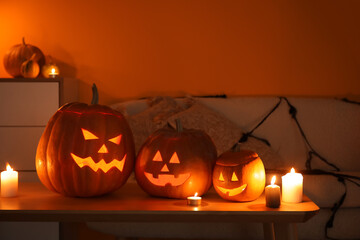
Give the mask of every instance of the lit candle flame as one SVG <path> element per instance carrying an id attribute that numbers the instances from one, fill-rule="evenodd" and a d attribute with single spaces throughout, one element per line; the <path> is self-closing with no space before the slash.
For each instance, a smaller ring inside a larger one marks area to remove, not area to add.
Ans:
<path id="1" fill-rule="evenodd" d="M 274 175 L 271 180 L 271 185 L 274 185 L 276 180 L 276 176 Z"/>
<path id="2" fill-rule="evenodd" d="M 7 162 L 6 169 L 8 171 L 13 171 L 13 170 L 9 164 Z"/>
<path id="3" fill-rule="evenodd" d="M 290 173 L 295 173 L 295 169 L 293 168 L 292 167 Z"/>
<path id="4" fill-rule="evenodd" d="M 197 197 L 198 193 L 196 192 L 194 196 L 195 197 Z"/>

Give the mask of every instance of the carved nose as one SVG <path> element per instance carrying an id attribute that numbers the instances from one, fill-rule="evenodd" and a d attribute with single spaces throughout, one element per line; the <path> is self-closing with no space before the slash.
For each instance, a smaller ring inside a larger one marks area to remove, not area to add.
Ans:
<path id="1" fill-rule="evenodd" d="M 99 150 L 98 153 L 108 153 L 108 149 L 106 147 L 104 143 Z"/>
<path id="2" fill-rule="evenodd" d="M 162 167 L 161 172 L 169 172 L 169 170 L 166 164 L 164 164 L 163 169 Z"/>

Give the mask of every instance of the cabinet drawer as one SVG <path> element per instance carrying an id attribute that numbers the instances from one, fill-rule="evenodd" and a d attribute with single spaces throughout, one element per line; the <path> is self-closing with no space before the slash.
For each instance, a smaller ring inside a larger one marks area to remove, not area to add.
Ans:
<path id="1" fill-rule="evenodd" d="M 0 127 L 0 169 L 5 169 L 7 161 L 15 170 L 35 170 L 35 159 L 37 146 L 40 138 L 45 128 L 46 127 Z"/>
<path id="2" fill-rule="evenodd" d="M 0 126 L 45 126 L 51 116 L 55 113 L 59 106 L 59 82 L 0 82 Z"/>

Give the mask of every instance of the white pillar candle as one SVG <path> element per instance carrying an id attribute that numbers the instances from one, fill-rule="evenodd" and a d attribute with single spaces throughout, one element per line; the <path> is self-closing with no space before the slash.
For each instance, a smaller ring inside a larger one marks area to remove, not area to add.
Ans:
<path id="1" fill-rule="evenodd" d="M 265 192 L 266 206 L 272 208 L 278 208 L 280 205 L 280 188 L 279 186 L 275 184 L 276 178 L 276 176 L 273 176 L 271 181 L 271 185 L 266 186 L 265 188 Z"/>
<path id="2" fill-rule="evenodd" d="M 18 172 L 13 170 L 10 166 L 11 165 L 7 164 L 7 170 L 1 172 L 1 197 L 13 197 L 17 196 L 18 188 Z"/>
<path id="3" fill-rule="evenodd" d="M 202 198 L 196 195 L 198 194 L 196 192 L 194 196 L 187 197 L 187 204 L 191 206 L 199 206 L 201 203 Z"/>
<path id="4" fill-rule="evenodd" d="M 294 168 L 292 168 L 290 173 L 285 174 L 287 175 L 282 176 L 282 201 L 292 203 L 297 203 L 302 202 L 303 192 L 303 176 L 299 173 L 295 173 L 295 172 Z"/>

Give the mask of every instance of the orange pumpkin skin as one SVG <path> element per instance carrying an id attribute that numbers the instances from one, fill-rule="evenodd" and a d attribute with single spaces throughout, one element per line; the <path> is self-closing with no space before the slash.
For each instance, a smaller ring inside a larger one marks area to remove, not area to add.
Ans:
<path id="1" fill-rule="evenodd" d="M 25 78 L 36 78 L 39 74 L 40 70 L 39 66 L 36 61 L 30 60 L 26 60 L 28 61 L 23 62 L 21 66 L 21 75 Z"/>
<path id="2" fill-rule="evenodd" d="M 155 196 L 180 199 L 192 196 L 196 193 L 200 196 L 207 192 L 211 185 L 211 179 L 213 167 L 217 156 L 216 149 L 210 137 L 205 133 L 199 130 L 184 129 L 183 131 L 179 132 L 173 129 L 160 129 L 151 135 L 144 144 L 139 152 L 135 166 L 135 175 L 138 183 L 144 191 L 151 195 Z"/>
<path id="3" fill-rule="evenodd" d="M 22 77 L 21 70 L 21 66 L 24 62 L 28 60 L 35 54 L 34 58 L 32 60 L 38 64 L 40 68 L 45 64 L 45 57 L 41 50 L 33 45 L 27 44 L 25 42 L 23 37 L 23 42 L 22 44 L 18 44 L 9 49 L 7 53 L 4 56 L 3 60 L 5 69 L 11 76 L 16 77 Z"/>
<path id="4" fill-rule="evenodd" d="M 129 126 L 122 114 L 105 106 L 99 105 L 89 105 L 82 103 L 69 103 L 60 108 L 49 121 L 39 142 L 36 155 L 36 169 L 40 180 L 48 189 L 66 196 L 81 197 L 86 197 L 102 195 L 116 190 L 124 184 L 131 173 L 133 169 L 135 156 L 133 137 Z"/>
<path id="5" fill-rule="evenodd" d="M 223 199 L 242 202 L 252 201 L 258 198 L 263 192 L 265 185 L 265 169 L 262 161 L 255 151 L 243 150 L 239 152 L 226 152 L 221 155 L 216 162 L 213 173 L 213 184 L 216 191 Z"/>

